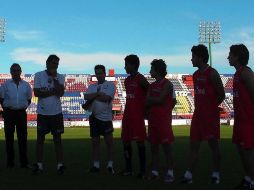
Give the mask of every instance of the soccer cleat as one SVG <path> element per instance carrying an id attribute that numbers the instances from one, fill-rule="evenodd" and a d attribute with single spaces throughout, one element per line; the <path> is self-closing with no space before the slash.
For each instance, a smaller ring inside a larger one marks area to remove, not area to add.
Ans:
<path id="1" fill-rule="evenodd" d="M 89 171 L 91 173 L 96 173 L 100 172 L 100 168 L 98 168 L 94 166 L 90 168 Z"/>
<path id="2" fill-rule="evenodd" d="M 33 164 L 32 174 L 35 175 L 43 173 L 43 169 L 40 169 L 37 163 Z"/>
<path id="3" fill-rule="evenodd" d="M 115 173 L 114 169 L 112 168 L 114 167 L 107 167 L 108 172 L 112 175 L 116 174 Z"/>
<path id="4" fill-rule="evenodd" d="M 211 177 L 210 185 L 211 184 L 219 184 L 220 183 L 220 179 L 217 177 Z"/>
<path id="5" fill-rule="evenodd" d="M 66 170 L 66 167 L 63 165 L 62 165 L 57 169 L 57 173 L 60 175 L 63 175 L 65 170 Z"/>
<path id="6" fill-rule="evenodd" d="M 179 182 L 182 184 L 192 184 L 192 178 L 190 178 L 182 177 L 181 181 Z"/>
<path id="7" fill-rule="evenodd" d="M 173 181 L 175 180 L 174 176 L 167 174 L 164 179 L 164 182 L 169 183 L 175 182 Z"/>

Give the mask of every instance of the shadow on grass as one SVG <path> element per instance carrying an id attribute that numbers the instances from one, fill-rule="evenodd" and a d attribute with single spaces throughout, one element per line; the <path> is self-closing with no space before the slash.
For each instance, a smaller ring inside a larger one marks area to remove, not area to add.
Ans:
<path id="1" fill-rule="evenodd" d="M 183 173 L 186 167 L 186 157 L 188 153 L 189 144 L 189 137 L 181 136 L 176 136 L 176 140 L 173 146 L 173 152 L 175 163 L 175 175 L 177 179 L 176 183 L 170 185 L 163 183 L 163 176 L 165 172 L 163 155 L 161 152 L 161 179 L 155 181 L 139 180 L 134 176 L 130 177 L 112 176 L 106 172 L 106 148 L 103 141 L 101 148 L 101 165 L 102 171 L 98 174 L 89 174 L 88 170 L 90 166 L 91 152 L 91 144 L 88 135 L 88 130 L 82 129 L 69 131 L 63 137 L 65 163 L 67 167 L 66 173 L 62 176 L 56 175 L 56 164 L 53 143 L 50 134 L 45 142 L 44 155 L 45 173 L 38 176 L 31 176 L 31 170 L 22 169 L 18 168 L 18 155 L 16 159 L 16 167 L 10 170 L 5 168 L 5 159 L 3 135 L 0 135 L 0 148 L 1 152 L 0 157 L 0 190 L 10 190 L 20 188 L 28 190 L 33 189 L 59 189 L 64 190 L 70 189 L 74 190 L 95 189 L 113 190 L 138 189 L 153 190 L 158 189 L 162 190 L 167 189 L 214 189 L 214 186 L 208 185 L 211 169 L 211 155 L 207 143 L 202 144 L 200 152 L 200 159 L 194 174 L 194 183 L 188 186 L 178 184 L 178 180 Z M 231 189 L 238 183 L 242 176 L 242 172 L 239 157 L 234 146 L 229 138 L 221 139 L 222 165 L 221 184 L 215 187 L 217 189 Z M 114 162 L 115 170 L 119 171 L 123 168 L 124 164 L 121 140 L 119 138 L 119 131 L 116 131 L 117 137 L 114 142 Z M 31 164 L 35 161 L 35 131 L 31 130 L 29 135 L 28 148 L 28 155 Z M 134 147 L 133 160 L 135 173 L 138 171 L 138 162 L 136 144 Z M 150 154 L 149 145 L 147 142 L 147 166 L 149 172 L 150 170 Z"/>

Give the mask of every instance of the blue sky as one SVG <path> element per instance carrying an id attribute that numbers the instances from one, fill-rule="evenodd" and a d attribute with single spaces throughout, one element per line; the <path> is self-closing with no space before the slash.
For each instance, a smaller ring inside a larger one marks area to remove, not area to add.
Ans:
<path id="1" fill-rule="evenodd" d="M 148 73 L 150 69 L 150 62 L 155 58 L 162 58 L 166 60 L 169 73 L 191 73 L 196 69 L 191 66 L 191 54 L 190 50 L 193 45 L 198 44 L 198 26 L 200 21 L 220 21 L 222 28 L 222 38 L 221 43 L 212 46 L 213 66 L 221 73 L 234 73 L 234 69 L 228 66 L 227 55 L 231 44 L 242 43 L 246 44 L 250 52 L 250 59 L 249 64 L 253 69 L 254 39 L 254 15 L 253 10 L 254 0 L 212 0 L 106 0 L 38 0 L 24 0 L 20 1 L 14 0 L 0 0 L 0 17 L 7 20 L 5 42 L 0 44 L 0 73 L 9 73 L 9 67 L 14 62 L 20 63 L 24 73 L 33 73 L 45 69 L 45 60 L 49 54 L 57 54 L 60 58 L 59 73 L 93 73 L 93 67 L 97 64 L 105 64 L 107 69 L 112 68 L 118 73 L 124 73 L 124 56 L 133 53 L 139 55 L 141 62 L 140 72 Z"/>

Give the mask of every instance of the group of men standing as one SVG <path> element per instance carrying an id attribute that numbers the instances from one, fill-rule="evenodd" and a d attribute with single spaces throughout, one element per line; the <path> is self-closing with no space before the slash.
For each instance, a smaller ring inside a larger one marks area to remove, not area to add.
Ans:
<path id="1" fill-rule="evenodd" d="M 173 156 L 171 145 L 175 140 L 171 124 L 172 120 L 172 111 L 176 103 L 173 85 L 166 77 L 168 67 L 163 59 L 154 59 L 151 63 L 150 75 L 156 80 L 151 85 L 138 70 L 140 63 L 138 56 L 133 54 L 125 57 L 125 69 L 128 76 L 124 82 L 126 93 L 126 104 L 123 116 L 121 137 L 123 144 L 123 150 L 125 162 L 125 168 L 120 174 L 124 176 L 133 175 L 132 158 L 132 141 L 137 143 L 139 162 L 140 167 L 138 177 L 143 179 L 147 177 L 146 164 L 146 151 L 145 140 L 150 141 L 152 169 L 148 176 L 150 180 L 159 178 L 159 148 L 161 144 L 166 160 L 167 171 L 165 175 L 165 182 L 172 183 L 175 179 L 174 175 Z M 220 133 L 220 119 L 219 106 L 225 98 L 225 94 L 222 81 L 218 72 L 208 64 L 209 56 L 207 48 L 203 45 L 192 46 L 192 60 L 193 67 L 198 67 L 197 71 L 193 74 L 195 110 L 193 116 L 190 129 L 190 150 L 187 160 L 187 168 L 180 182 L 188 184 L 192 183 L 192 174 L 197 162 L 200 145 L 202 141 L 207 141 L 212 153 L 213 169 L 210 183 L 215 184 L 220 184 L 220 163 L 221 157 L 219 145 Z M 237 146 L 246 175 L 239 186 L 254 189 L 254 75 L 252 70 L 247 66 L 249 58 L 249 52 L 245 45 L 237 44 L 230 47 L 228 59 L 231 66 L 235 67 L 236 71 L 233 82 L 234 127 L 233 134 L 233 141 Z M 60 98 L 64 93 L 64 76 L 57 73 L 59 58 L 55 55 L 50 55 L 46 61 L 47 65 L 46 70 L 35 74 L 34 85 L 34 94 L 38 99 L 37 137 L 36 152 L 37 161 L 34 165 L 33 172 L 38 173 L 43 171 L 43 144 L 46 134 L 51 132 L 54 140 L 57 160 L 57 170 L 59 174 L 63 174 L 65 167 L 63 163 L 63 153 L 61 139 L 61 135 L 64 131 L 63 120 Z M 97 82 L 90 85 L 84 95 L 86 102 L 82 107 L 91 113 L 89 118 L 90 128 L 90 134 L 92 141 L 92 156 L 93 164 L 89 172 L 100 172 L 100 157 L 99 153 L 100 143 L 100 136 L 104 136 L 107 147 L 108 159 L 107 169 L 111 174 L 115 173 L 113 166 L 113 139 L 112 106 L 116 88 L 113 82 L 106 81 L 106 68 L 102 65 L 96 65 L 94 69 Z M 27 132 L 26 109 L 31 102 L 32 92 L 29 84 L 20 78 L 21 70 L 19 64 L 12 64 L 11 69 L 12 79 L 5 82 L 1 89 L 1 103 L 4 110 L 4 125 L 6 141 L 7 167 L 14 167 L 13 135 L 16 127 L 19 145 L 21 167 L 28 167 L 27 152 Z M 146 130 L 144 118 L 148 119 L 148 133 Z"/>
<path id="2" fill-rule="evenodd" d="M 38 173 L 43 171 L 43 146 L 46 134 L 50 132 L 52 133 L 54 142 L 57 161 L 57 171 L 59 174 L 63 174 L 65 167 L 63 163 L 63 153 L 61 139 L 61 135 L 64 131 L 63 117 L 60 97 L 64 95 L 64 76 L 58 73 L 57 70 L 60 58 L 55 55 L 50 55 L 46 61 L 46 70 L 36 73 L 34 80 L 34 93 L 35 97 L 38 97 L 37 112 L 37 131 L 36 154 L 37 161 L 33 166 L 33 172 Z M 21 78 L 21 68 L 19 64 L 15 63 L 10 67 L 10 71 L 12 78 L 6 81 L 1 87 L 0 102 L 3 109 L 4 127 L 6 145 L 7 161 L 7 168 L 14 168 L 14 138 L 15 126 L 16 128 L 19 148 L 20 168 L 30 168 L 27 156 L 27 118 L 26 109 L 31 104 L 32 90 L 29 83 L 28 83 Z"/>

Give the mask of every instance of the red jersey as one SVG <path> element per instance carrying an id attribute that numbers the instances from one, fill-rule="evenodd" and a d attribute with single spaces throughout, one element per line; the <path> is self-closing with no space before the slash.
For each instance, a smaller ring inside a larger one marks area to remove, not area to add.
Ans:
<path id="1" fill-rule="evenodd" d="M 146 137 L 146 132 L 144 118 L 144 114 L 146 91 L 140 84 L 140 80 L 144 77 L 142 74 L 138 73 L 137 75 L 133 77 L 131 76 L 127 77 L 124 82 L 125 87 L 126 91 L 126 102 L 122 123 L 122 139 L 127 141 L 132 140 L 143 141 Z"/>
<path id="2" fill-rule="evenodd" d="M 207 140 L 211 138 L 219 138 L 219 129 L 220 123 L 219 110 L 217 100 L 217 96 L 216 91 L 210 79 L 211 72 L 215 69 L 209 66 L 206 70 L 202 72 L 198 70 L 193 74 L 194 90 L 194 99 L 195 109 L 191 125 L 191 139 L 195 141 L 196 140 Z"/>
<path id="3" fill-rule="evenodd" d="M 161 125 L 161 120 L 158 118 L 162 118 L 164 120 L 162 121 L 167 121 L 167 128 L 170 124 L 171 126 L 172 116 L 172 103 L 173 105 L 172 97 L 172 93 L 171 95 L 169 94 L 166 98 L 164 104 L 160 105 L 155 105 L 150 108 L 149 113 L 149 119 L 153 120 L 158 124 L 157 126 Z M 164 78 L 162 81 L 158 82 L 153 82 L 149 87 L 149 92 L 151 97 L 159 97 L 163 89 L 165 84 L 169 82 L 168 80 Z"/>
<path id="4" fill-rule="evenodd" d="M 246 148 L 254 148 L 254 102 L 251 97 L 249 92 L 241 77 L 241 74 L 244 69 L 250 69 L 246 66 L 242 66 L 239 70 L 237 70 L 234 76 L 233 83 L 233 95 L 234 117 L 234 123 L 233 138 L 233 142 L 242 146 Z"/>
<path id="5" fill-rule="evenodd" d="M 171 125 L 172 121 L 172 108 L 173 103 L 172 94 L 168 94 L 163 104 L 159 105 L 154 105 L 149 109 L 148 124 L 148 133 L 149 141 L 153 144 L 159 144 L 170 143 L 174 141 L 174 137 Z M 152 83 L 149 87 L 149 93 L 151 97 L 159 97 L 163 90 L 164 86 L 170 81 L 164 78 L 162 81 Z"/>

